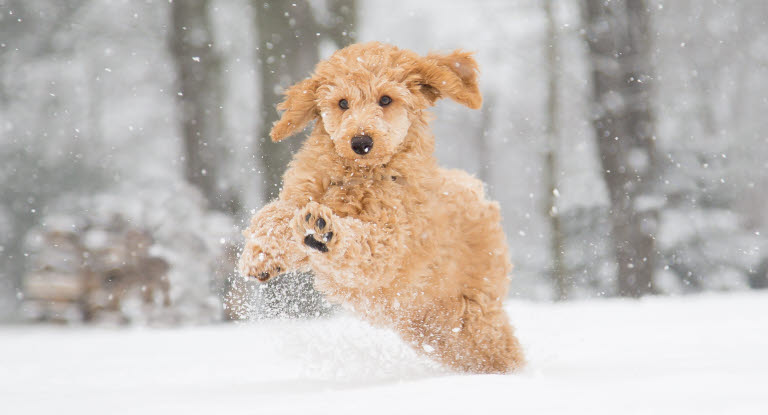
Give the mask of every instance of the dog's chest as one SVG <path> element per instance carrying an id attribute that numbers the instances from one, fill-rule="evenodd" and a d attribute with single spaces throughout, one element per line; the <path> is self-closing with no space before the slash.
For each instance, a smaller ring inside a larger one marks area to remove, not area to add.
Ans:
<path id="1" fill-rule="evenodd" d="M 407 214 L 409 203 L 409 199 L 405 181 L 402 177 L 384 176 L 375 178 L 362 178 L 350 177 L 332 180 L 330 184 L 322 198 L 321 203 L 329 207 L 338 215 L 343 217 L 350 216 L 365 220 L 394 219 Z"/>

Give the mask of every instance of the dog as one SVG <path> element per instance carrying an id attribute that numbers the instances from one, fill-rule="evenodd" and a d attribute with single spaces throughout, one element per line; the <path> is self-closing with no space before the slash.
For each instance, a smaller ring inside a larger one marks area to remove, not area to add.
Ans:
<path id="1" fill-rule="evenodd" d="M 446 97 L 475 110 L 480 108 L 483 100 L 478 87 L 478 66 L 471 53 L 459 50 L 447 54 L 431 53 L 425 56 L 386 44 L 375 42 L 348 46 L 317 65 L 312 75 L 285 90 L 285 100 L 276 107 L 283 113 L 270 132 L 275 143 L 304 130 L 314 120 L 311 134 L 289 164 L 279 198 L 257 212 L 244 232 L 246 243 L 239 261 L 240 273 L 263 282 L 288 271 L 311 271 L 315 277 L 315 287 L 331 301 L 348 305 L 370 323 L 390 327 L 417 350 L 454 369 L 472 373 L 507 373 L 524 366 L 523 351 L 502 307 L 511 266 L 498 203 L 485 199 L 483 183 L 465 172 L 440 168 L 434 156 L 434 138 L 430 131 L 427 109 Z"/>

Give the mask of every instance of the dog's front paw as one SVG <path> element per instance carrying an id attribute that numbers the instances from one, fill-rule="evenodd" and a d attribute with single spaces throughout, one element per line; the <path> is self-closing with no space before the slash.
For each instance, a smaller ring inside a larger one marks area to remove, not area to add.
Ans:
<path id="1" fill-rule="evenodd" d="M 298 237 L 302 240 L 305 245 L 309 247 L 324 253 L 328 252 L 338 240 L 338 236 L 334 235 L 333 214 L 330 209 L 315 202 L 311 202 L 306 206 L 299 210 L 294 220 L 294 227 Z"/>
<path id="2" fill-rule="evenodd" d="M 261 282 L 265 282 L 283 272 L 286 268 L 281 254 L 272 252 L 254 241 L 249 241 L 246 245 L 241 255 L 238 266 L 240 272 L 243 276 L 255 278 Z"/>

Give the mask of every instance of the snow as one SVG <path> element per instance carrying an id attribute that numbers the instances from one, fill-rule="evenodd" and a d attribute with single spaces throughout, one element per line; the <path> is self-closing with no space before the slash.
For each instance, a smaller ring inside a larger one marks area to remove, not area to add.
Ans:
<path id="1" fill-rule="evenodd" d="M 628 300 L 597 300 L 556 304 L 513 301 L 507 306 L 529 355 L 529 368 L 516 375 L 460 375 L 441 369 L 403 344 L 391 331 L 371 327 L 348 314 L 324 320 L 261 321 L 253 323 L 171 329 L 150 328 L 134 329 L 0 326 L 0 397 L 4 413 L 253 414 L 331 413 L 336 414 L 467 414 L 488 412 L 554 414 L 765 414 L 768 409 L 768 292 Z"/>

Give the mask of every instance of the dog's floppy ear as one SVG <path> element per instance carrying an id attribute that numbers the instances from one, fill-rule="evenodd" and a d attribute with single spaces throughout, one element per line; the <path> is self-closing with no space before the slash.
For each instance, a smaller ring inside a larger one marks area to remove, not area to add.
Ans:
<path id="1" fill-rule="evenodd" d="M 284 92 L 286 98 L 277 106 L 277 110 L 283 111 L 281 118 L 273 125 L 270 135 L 274 142 L 278 142 L 303 130 L 312 120 L 318 116 L 316 105 L 316 90 L 319 82 L 314 78 L 308 78 L 293 85 Z"/>
<path id="2" fill-rule="evenodd" d="M 433 104 L 440 98 L 447 97 L 472 109 L 479 109 L 482 105 L 482 98 L 477 81 L 479 70 L 477 62 L 473 57 L 473 53 L 460 50 L 456 50 L 448 54 L 430 53 L 417 64 L 413 75 L 420 92 Z"/>

